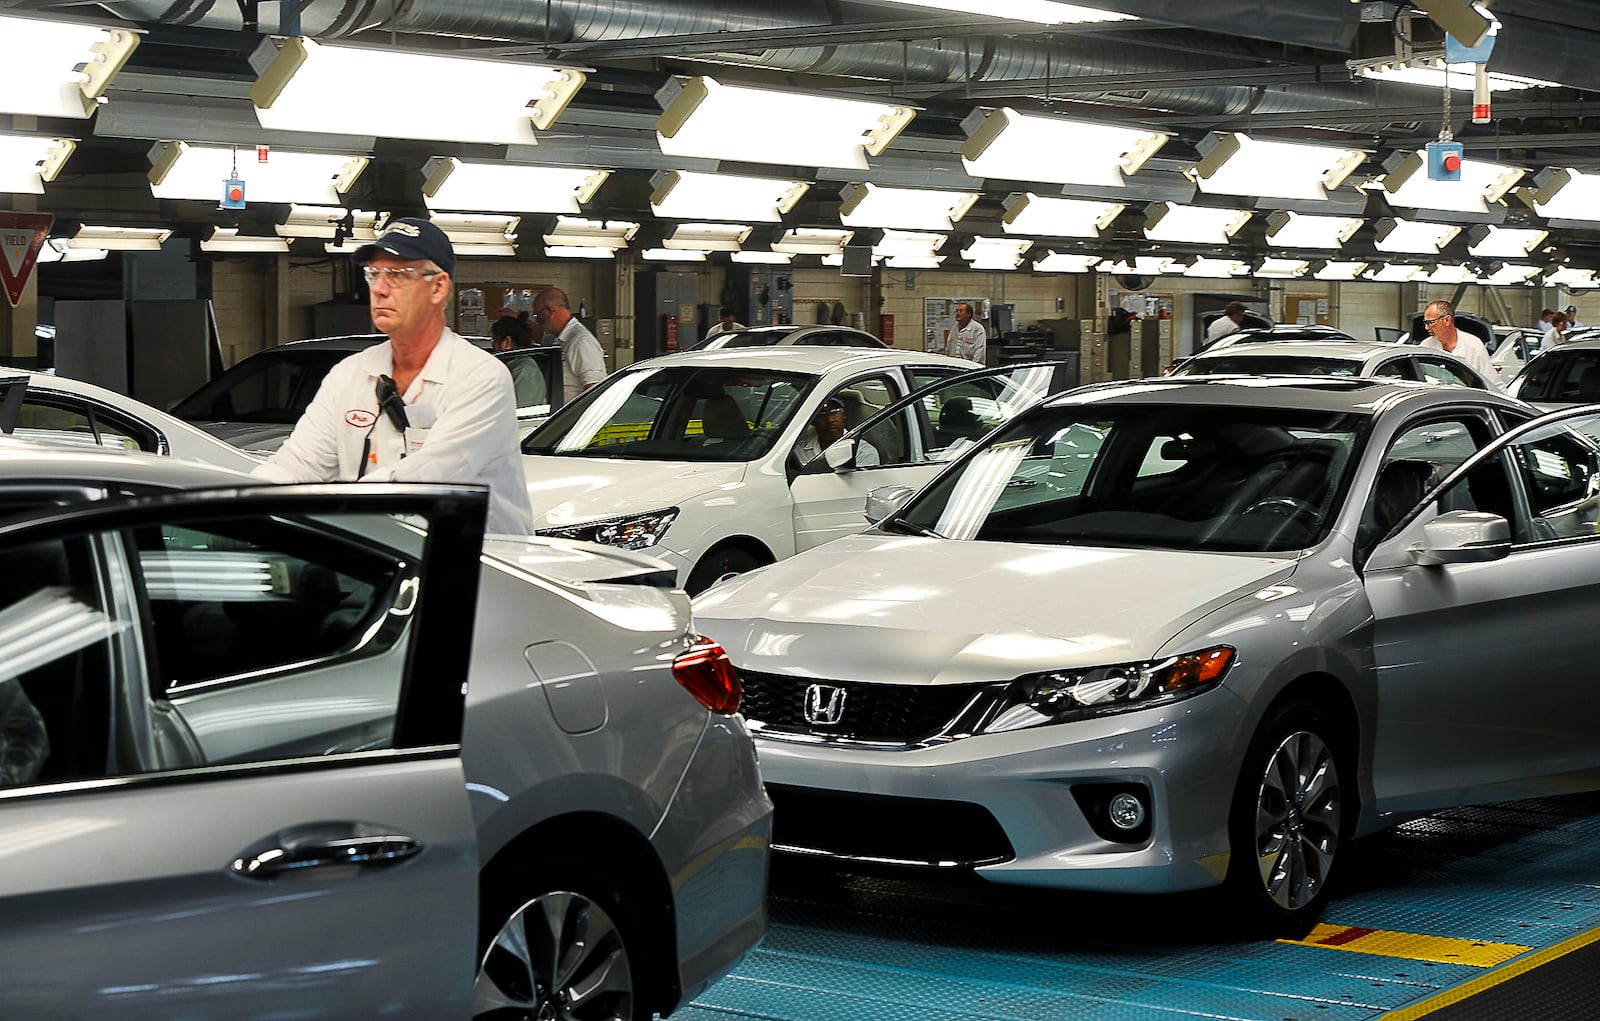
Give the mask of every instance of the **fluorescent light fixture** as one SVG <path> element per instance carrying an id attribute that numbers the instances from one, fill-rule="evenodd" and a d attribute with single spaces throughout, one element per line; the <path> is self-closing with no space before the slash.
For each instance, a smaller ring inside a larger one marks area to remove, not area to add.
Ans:
<path id="1" fill-rule="evenodd" d="M 0 67 L 5 67 L 5 86 L 0 91 L 0 113 L 85 119 L 94 113 L 112 79 L 120 71 L 139 42 L 139 34 L 127 29 L 0 16 Z"/>
<path id="2" fill-rule="evenodd" d="M 1428 271 L 1425 266 L 1406 264 L 1387 264 L 1379 266 L 1370 267 L 1364 277 L 1374 282 L 1397 283 L 1420 282 L 1426 278 Z"/>
<path id="3" fill-rule="evenodd" d="M 870 183 L 848 183 L 841 190 L 840 219 L 844 226 L 894 228 L 916 231 L 950 230 L 970 209 L 979 197 L 979 193 L 885 187 Z"/>
<path id="4" fill-rule="evenodd" d="M 914 258 L 933 258 L 948 239 L 944 234 L 887 230 L 877 244 L 873 245 L 873 255 L 888 259 L 899 257 Z"/>
<path id="5" fill-rule="evenodd" d="M 554 248 L 583 247 L 602 249 L 612 252 L 625 247 L 640 229 L 640 223 L 629 221 L 606 221 L 558 216 L 552 231 L 543 235 L 547 254 Z"/>
<path id="6" fill-rule="evenodd" d="M 704 262 L 710 253 L 704 250 L 675 249 L 665 248 L 652 248 L 643 250 L 640 254 L 643 259 L 650 261 L 692 262 Z"/>
<path id="7" fill-rule="evenodd" d="M 1462 231 L 1460 226 L 1394 218 L 1383 218 L 1375 224 L 1375 246 L 1379 251 L 1399 253 L 1437 254 Z"/>
<path id="8" fill-rule="evenodd" d="M 431 158 L 426 167 L 422 193 L 429 210 L 474 211 L 488 212 L 510 210 L 526 213 L 579 213 L 610 175 L 610 170 L 584 167 L 564 167 L 472 162 L 446 156 Z"/>
<path id="9" fill-rule="evenodd" d="M 550 258 L 583 258 L 606 259 L 614 258 L 617 248 L 586 244 L 584 245 L 553 245 L 544 247 L 544 254 Z"/>
<path id="10" fill-rule="evenodd" d="M 868 167 L 866 156 L 878 156 L 915 116 L 916 107 L 879 100 L 777 90 L 751 85 L 725 84 L 709 76 L 670 79 L 655 97 L 664 110 L 657 122 L 657 139 L 661 152 L 669 156 L 863 170 Z"/>
<path id="11" fill-rule="evenodd" d="M 1256 261 L 1251 267 L 1251 275 L 1258 278 L 1279 279 L 1291 279 L 1303 277 L 1310 273 L 1311 265 L 1309 261 L 1268 257 Z"/>
<path id="12" fill-rule="evenodd" d="M 1043 257 L 1033 262 L 1033 269 L 1038 272 L 1065 273 L 1081 273 L 1086 272 L 1098 265 L 1104 258 L 1099 255 L 1049 252 Z"/>
<path id="13" fill-rule="evenodd" d="M 731 261 L 738 263 L 776 265 L 783 265 L 791 263 L 794 257 L 791 253 L 753 250 L 733 252 L 730 257 Z"/>
<path id="14" fill-rule="evenodd" d="M 76 141 L 64 138 L 0 133 L 0 193 L 42 194 L 44 184 L 55 179 L 65 162 L 75 149 Z"/>
<path id="15" fill-rule="evenodd" d="M 212 229 L 210 236 L 201 241 L 201 251 L 215 253 L 288 253 L 290 245 L 290 239 L 284 237 L 244 236 L 240 235 L 238 229 L 217 226 Z"/>
<path id="16" fill-rule="evenodd" d="M 1544 243 L 1550 232 L 1542 229 L 1503 228 L 1493 224 L 1472 228 L 1469 233 L 1472 243 L 1469 249 L 1470 254 L 1482 258 L 1526 258 Z"/>
<path id="17" fill-rule="evenodd" d="M 886 257 L 883 264 L 886 268 L 895 269 L 938 269 L 944 260 L 944 256 L 922 256 L 902 255 Z"/>
<path id="18" fill-rule="evenodd" d="M 1443 264 L 1433 267 L 1426 277 L 1426 282 L 1434 284 L 1457 284 L 1475 282 L 1479 279 L 1476 271 L 1469 266 L 1454 264 Z"/>
<path id="19" fill-rule="evenodd" d="M 1139 256 L 1131 264 L 1125 260 L 1114 261 L 1109 259 L 1100 262 L 1096 267 L 1097 271 L 1117 275 L 1134 275 L 1141 276 L 1164 275 L 1172 272 L 1179 261 L 1171 257 L 1157 257 Z"/>
<path id="20" fill-rule="evenodd" d="M 1306 144 L 1257 140 L 1241 133 L 1212 134 L 1202 146 L 1203 158 L 1183 172 L 1205 193 L 1254 197 L 1323 200 L 1365 162 L 1367 155 L 1364 150 Z"/>
<path id="21" fill-rule="evenodd" d="M 457 256 L 507 256 L 514 255 L 520 217 L 511 215 L 477 214 L 438 214 L 431 215 L 430 221 L 447 235 Z"/>
<path id="22" fill-rule="evenodd" d="M 724 218 L 757 222 L 776 222 L 790 211 L 811 186 L 805 181 L 669 170 L 657 172 L 651 179 L 653 189 L 650 200 L 652 210 L 657 216 L 683 219 Z"/>
<path id="23" fill-rule="evenodd" d="M 1570 289 L 1587 289 L 1600 287 L 1600 282 L 1594 269 L 1578 269 L 1564 266 L 1553 269 L 1545 279 L 1545 284 Z"/>
<path id="24" fill-rule="evenodd" d="M 1223 209 L 1186 205 L 1169 202 L 1154 202 L 1147 207 L 1144 233 L 1147 239 L 1154 241 L 1227 244 L 1235 233 L 1247 223 L 1253 214 L 1248 210 Z"/>
<path id="25" fill-rule="evenodd" d="M 100 261 L 108 257 L 109 251 L 103 248 L 70 247 L 69 238 L 47 237 L 37 256 L 36 263 L 43 263 Z"/>
<path id="26" fill-rule="evenodd" d="M 159 251 L 163 243 L 171 237 L 173 231 L 168 228 L 142 228 L 84 224 L 67 243 L 70 248 L 101 249 L 123 251 Z"/>
<path id="27" fill-rule="evenodd" d="M 258 162 L 254 150 L 246 149 L 241 160 L 238 148 L 173 141 L 157 143 L 150 151 L 152 167 L 147 175 L 153 196 L 160 199 L 222 200 L 225 182 L 236 177 L 246 182 L 245 198 L 248 202 L 276 203 L 337 204 L 368 164 L 368 157 L 351 154 L 327 154 L 271 149 L 267 163 Z"/>
<path id="28" fill-rule="evenodd" d="M 1187 277 L 1206 278 L 1228 278 L 1248 275 L 1251 271 L 1250 264 L 1244 261 L 1201 257 L 1195 260 L 1184 269 L 1183 275 Z"/>
<path id="29" fill-rule="evenodd" d="M 960 149 L 963 165 L 971 176 L 1012 180 L 1117 187 L 1126 187 L 1126 177 L 1137 172 L 1170 138 L 1164 133 L 1137 128 L 1128 128 L 1017 111 L 1005 107 L 971 112 L 961 124 L 970 134 Z M 1062 154 L 1059 159 L 1044 154 Z"/>
<path id="30" fill-rule="evenodd" d="M 338 206 L 320 206 L 292 204 L 284 219 L 276 227 L 276 232 L 282 236 L 332 239 L 341 232 L 341 224 L 348 224 L 349 232 L 347 238 L 357 246 L 376 239 L 378 227 L 387 220 L 387 213 L 357 210 L 348 210 Z"/>
<path id="31" fill-rule="evenodd" d="M 1473 159 L 1462 159 L 1460 181 L 1436 181 L 1428 179 L 1426 152 L 1418 150 L 1393 157 L 1385 164 L 1389 171 L 1378 180 L 1391 205 L 1416 209 L 1432 209 L 1476 213 L 1489 213 L 1491 204 L 1500 205 L 1504 195 L 1528 172 L 1516 167 Z"/>
<path id="32" fill-rule="evenodd" d="M 1475 65 L 1464 63 L 1446 64 L 1443 58 L 1437 56 L 1410 63 L 1387 60 L 1371 62 L 1351 62 L 1350 66 L 1356 75 L 1382 82 L 1424 87 L 1440 91 L 1447 86 L 1455 91 L 1470 91 L 1474 89 Z M 1560 83 L 1490 70 L 1487 74 L 1490 92 L 1512 92 L 1535 88 L 1559 87 Z"/>
<path id="33" fill-rule="evenodd" d="M 960 251 L 961 258 L 968 261 L 973 270 L 1008 270 L 1017 268 L 1021 263 L 1024 255 L 1033 245 L 1032 240 L 975 236 L 966 248 Z"/>
<path id="34" fill-rule="evenodd" d="M 1268 243 L 1274 247 L 1292 249 L 1338 249 L 1366 223 L 1361 217 L 1309 215 L 1291 211 L 1278 211 L 1268 215 L 1265 236 Z"/>
<path id="35" fill-rule="evenodd" d="M 1537 187 L 1522 189 L 1517 192 L 1536 213 L 1549 219 L 1595 223 L 1600 221 L 1600 175 L 1588 174 L 1569 168 L 1555 168 L 1542 173 L 1536 179 Z"/>
<path id="36" fill-rule="evenodd" d="M 1003 202 L 1005 212 L 1001 219 L 1004 232 L 1040 236 L 1096 238 L 1125 210 L 1126 205 L 1121 203 L 1042 196 L 1032 193 L 1011 193 Z"/>
<path id="37" fill-rule="evenodd" d="M 534 129 L 548 129 L 583 84 L 586 76 L 576 69 L 384 48 L 376 49 L 321 43 L 300 36 L 279 40 L 276 51 L 250 91 L 260 125 L 271 129 L 494 144 L 536 144 Z M 373 101 L 377 94 L 401 99 Z M 267 51 L 258 48 L 257 59 L 269 56 Z"/>
<path id="38" fill-rule="evenodd" d="M 1543 273 L 1543 268 L 1537 265 L 1519 264 L 1505 264 L 1493 268 L 1492 272 L 1482 278 L 1481 282 L 1494 286 L 1513 286 L 1527 283 Z"/>
<path id="39" fill-rule="evenodd" d="M 664 247 L 671 249 L 738 252 L 753 230 L 750 225 L 721 223 L 684 223 L 675 225 L 663 242 Z"/>
<path id="40" fill-rule="evenodd" d="M 1315 279 L 1327 281 L 1347 281 L 1360 279 L 1366 272 L 1370 264 L 1364 261 L 1351 261 L 1329 260 L 1314 264 L 1312 275 Z"/>
<path id="41" fill-rule="evenodd" d="M 1080 24 L 1139 20 L 1129 15 L 1087 8 L 1053 0 L 886 0 L 893 3 L 953 12 L 976 14 L 986 17 L 1007 20 L 1029 21 L 1041 24 Z"/>
<path id="42" fill-rule="evenodd" d="M 771 250 L 796 254 L 810 254 L 827 255 L 842 254 L 842 250 L 854 237 L 854 231 L 811 228 L 793 228 L 785 231 L 779 240 L 772 243 Z"/>

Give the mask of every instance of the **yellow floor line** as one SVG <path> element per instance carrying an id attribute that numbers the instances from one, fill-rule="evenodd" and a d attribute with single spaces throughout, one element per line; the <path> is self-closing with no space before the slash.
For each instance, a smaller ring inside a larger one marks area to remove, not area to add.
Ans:
<path id="1" fill-rule="evenodd" d="M 1279 940 L 1284 943 L 1430 962 L 1492 968 L 1531 950 L 1528 946 L 1323 924 L 1317 924 L 1307 936 L 1297 940 Z"/>
<path id="2" fill-rule="evenodd" d="M 1458 1003 L 1517 976 L 1585 947 L 1600 939 L 1600 929 L 1595 929 L 1538 951 L 1508 966 L 1442 991 L 1405 1008 L 1383 1015 L 1382 1021 L 1415 1021 L 1445 1007 Z"/>

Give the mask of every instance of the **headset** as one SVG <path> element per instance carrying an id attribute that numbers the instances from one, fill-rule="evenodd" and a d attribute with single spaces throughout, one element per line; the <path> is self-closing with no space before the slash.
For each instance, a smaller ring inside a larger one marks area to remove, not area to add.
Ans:
<path id="1" fill-rule="evenodd" d="M 375 393 L 380 412 L 389 419 L 396 430 L 401 433 L 403 439 L 409 423 L 403 399 L 394 380 L 386 374 L 379 374 L 375 388 Z M 358 479 L 363 477 L 370 464 L 372 431 L 377 427 L 375 421 L 364 439 L 358 475 Z M 401 458 L 405 457 L 404 445 L 402 443 Z"/>

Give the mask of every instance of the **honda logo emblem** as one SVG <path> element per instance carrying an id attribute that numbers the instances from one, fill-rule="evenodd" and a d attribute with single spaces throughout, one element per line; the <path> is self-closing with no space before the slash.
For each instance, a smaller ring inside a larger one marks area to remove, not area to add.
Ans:
<path id="1" fill-rule="evenodd" d="M 842 721 L 846 697 L 846 689 L 839 686 L 820 684 L 812 684 L 807 688 L 804 707 L 804 715 L 807 723 L 819 726 L 834 726 Z"/>

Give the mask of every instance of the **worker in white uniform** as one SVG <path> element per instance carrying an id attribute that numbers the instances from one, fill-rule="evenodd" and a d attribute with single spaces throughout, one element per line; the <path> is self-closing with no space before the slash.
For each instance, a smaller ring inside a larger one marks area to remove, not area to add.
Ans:
<path id="1" fill-rule="evenodd" d="M 1483 343 L 1476 337 L 1458 330 L 1454 321 L 1452 303 L 1440 300 L 1429 303 L 1425 308 L 1423 323 L 1429 335 L 1417 346 L 1445 351 L 1464 361 L 1483 377 L 1490 390 L 1497 392 L 1505 392 L 1500 377 Z"/>
<path id="2" fill-rule="evenodd" d="M 982 324 L 974 320 L 972 306 L 966 302 L 958 302 L 955 306 L 954 313 L 957 329 L 952 336 L 947 354 L 955 357 L 967 359 L 982 364 L 986 364 L 986 331 Z"/>
<path id="3" fill-rule="evenodd" d="M 1235 301 L 1226 304 L 1223 315 L 1216 318 L 1207 329 L 1203 347 L 1207 347 L 1224 337 L 1241 330 L 1244 316 L 1247 311 L 1247 306 L 1240 302 Z"/>
<path id="4" fill-rule="evenodd" d="M 483 484 L 490 488 L 489 532 L 527 535 L 533 530 L 532 513 L 521 465 L 513 381 L 504 364 L 446 327 L 445 308 L 451 295 L 455 255 L 448 237 L 427 219 L 403 218 L 392 222 L 380 238 L 355 253 L 368 283 L 373 322 L 389 340 L 346 357 L 330 371 L 284 445 L 253 473 L 273 482 L 380 481 Z"/>
<path id="5" fill-rule="evenodd" d="M 553 287 L 538 292 L 533 303 L 533 317 L 542 324 L 546 333 L 555 337 L 562 348 L 564 402 L 569 402 L 604 379 L 607 373 L 603 350 L 594 336 L 571 311 L 567 294 L 559 288 Z"/>

